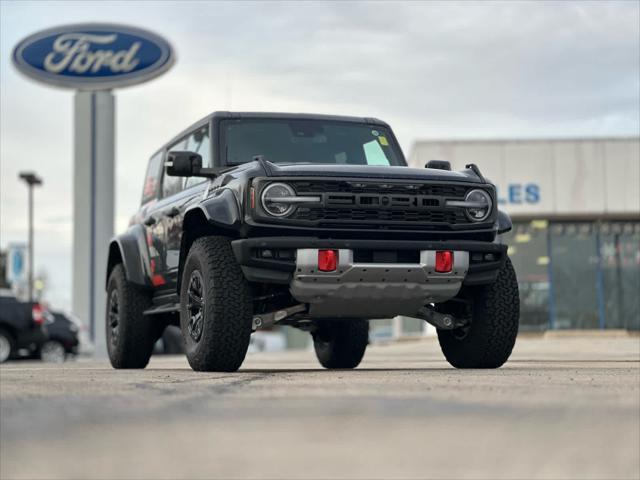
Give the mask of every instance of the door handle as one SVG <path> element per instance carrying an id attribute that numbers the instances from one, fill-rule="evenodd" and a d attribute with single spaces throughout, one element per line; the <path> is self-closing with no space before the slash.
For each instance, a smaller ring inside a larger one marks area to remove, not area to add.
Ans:
<path id="1" fill-rule="evenodd" d="M 173 217 L 177 216 L 180 212 L 180 210 L 176 207 L 175 206 L 165 212 L 165 215 L 168 217 Z"/>
<path id="2" fill-rule="evenodd" d="M 153 225 L 157 222 L 156 218 L 151 215 L 148 217 L 143 221 L 144 225 L 148 226 L 152 226 Z"/>

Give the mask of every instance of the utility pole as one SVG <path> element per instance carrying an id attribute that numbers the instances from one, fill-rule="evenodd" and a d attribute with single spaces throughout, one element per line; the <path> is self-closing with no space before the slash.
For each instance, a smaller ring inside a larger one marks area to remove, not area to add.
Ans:
<path id="1" fill-rule="evenodd" d="M 29 228 L 28 253 L 29 260 L 28 271 L 28 301 L 33 303 L 33 278 L 34 274 L 33 261 L 33 247 L 34 243 L 33 228 L 33 190 L 34 186 L 42 185 L 42 179 L 33 172 L 20 172 L 19 178 L 26 182 L 29 190 L 28 210 L 29 222 L 28 230 Z"/>

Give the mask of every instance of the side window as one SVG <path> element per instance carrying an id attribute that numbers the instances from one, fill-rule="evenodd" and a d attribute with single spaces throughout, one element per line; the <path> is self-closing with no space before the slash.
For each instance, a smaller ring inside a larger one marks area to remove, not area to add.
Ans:
<path id="1" fill-rule="evenodd" d="M 141 203 L 144 204 L 155 198 L 158 188 L 161 171 L 161 165 L 163 156 L 163 152 L 160 152 L 153 156 L 149 161 L 147 170 L 144 181 L 142 199 Z"/>
<path id="2" fill-rule="evenodd" d="M 168 151 L 189 151 L 201 154 L 203 167 L 211 167 L 212 164 L 210 146 L 209 126 L 205 125 L 169 147 Z M 162 196 L 165 197 L 178 193 L 182 190 L 206 181 L 205 177 L 173 177 L 165 175 L 162 188 Z"/>
<path id="3" fill-rule="evenodd" d="M 211 163 L 210 138 L 209 133 L 209 126 L 207 125 L 189 135 L 186 139 L 185 150 L 198 153 L 202 156 L 203 166 L 208 168 L 212 166 Z"/>
<path id="4" fill-rule="evenodd" d="M 186 140 L 185 150 L 200 154 L 202 158 L 202 166 L 208 168 L 212 166 L 210 143 L 209 126 L 207 125 L 188 136 Z M 186 179 L 185 185 L 185 189 L 203 182 L 206 181 L 206 178 L 200 177 L 190 177 Z"/>

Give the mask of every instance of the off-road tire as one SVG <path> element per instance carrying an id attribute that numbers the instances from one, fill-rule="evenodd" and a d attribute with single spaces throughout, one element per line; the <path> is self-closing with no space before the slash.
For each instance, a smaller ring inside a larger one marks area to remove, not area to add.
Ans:
<path id="1" fill-rule="evenodd" d="M 142 313 L 152 305 L 150 293 L 143 289 L 127 281 L 123 265 L 119 264 L 114 267 L 109 277 L 107 289 L 106 322 L 106 339 L 109 358 L 112 366 L 117 369 L 140 369 L 146 367 L 149 361 L 158 332 L 152 318 Z M 118 330 L 114 338 L 111 326 L 110 315 L 110 302 L 114 289 L 117 293 L 119 309 Z"/>
<path id="2" fill-rule="evenodd" d="M 249 286 L 234 256 L 229 238 L 218 236 L 199 237 L 191 246 L 184 265 L 180 293 L 180 319 L 188 362 L 194 371 L 208 371 L 233 372 L 240 368 L 248 350 L 252 328 L 252 299 Z M 195 270 L 200 272 L 203 284 L 202 334 L 196 341 L 189 332 L 190 312 L 188 308 L 189 300 L 189 283 Z"/>
<path id="3" fill-rule="evenodd" d="M 15 351 L 15 342 L 14 338 L 7 330 L 0 328 L 0 335 L 4 340 L 8 346 L 8 353 L 5 358 L 0 358 L 0 363 L 3 363 L 11 359 Z"/>
<path id="4" fill-rule="evenodd" d="M 369 321 L 361 319 L 350 319 L 348 320 L 323 321 L 319 324 L 317 330 L 312 333 L 316 355 L 322 366 L 328 369 L 352 369 L 357 367 L 363 358 L 368 344 L 369 330 Z"/>
<path id="5" fill-rule="evenodd" d="M 517 280 L 511 261 L 507 258 L 500 269 L 497 279 L 493 284 L 472 289 L 468 293 L 471 309 L 471 325 L 465 329 L 451 330 L 438 330 L 438 338 L 443 353 L 450 364 L 457 368 L 497 368 L 503 365 L 508 359 L 515 344 L 519 323 L 519 296 Z"/>

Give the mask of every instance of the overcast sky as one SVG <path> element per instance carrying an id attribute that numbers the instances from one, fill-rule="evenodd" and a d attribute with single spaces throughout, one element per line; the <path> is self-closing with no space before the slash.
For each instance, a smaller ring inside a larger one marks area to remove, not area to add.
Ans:
<path id="1" fill-rule="evenodd" d="M 146 159 L 158 146 L 191 123 L 214 110 L 296 111 L 381 117 L 392 125 L 407 155 L 413 141 L 422 138 L 478 138 L 620 136 L 640 135 L 640 2 L 464 2 L 354 3 L 336 2 L 270 3 L 162 2 L 0 2 L 0 247 L 27 239 L 26 188 L 17 181 L 18 170 L 35 169 L 45 180 L 36 197 L 36 271 L 46 270 L 50 280 L 49 300 L 57 307 L 70 307 L 72 228 L 72 92 L 40 85 L 18 74 L 10 63 L 11 50 L 20 39 L 38 30 L 62 24 L 90 21 L 126 23 L 161 33 L 174 45 L 179 59 L 171 71 L 150 83 L 117 91 L 117 140 L 116 229 L 121 232 L 138 205 Z"/>

